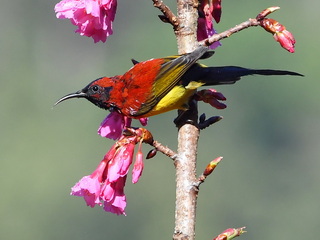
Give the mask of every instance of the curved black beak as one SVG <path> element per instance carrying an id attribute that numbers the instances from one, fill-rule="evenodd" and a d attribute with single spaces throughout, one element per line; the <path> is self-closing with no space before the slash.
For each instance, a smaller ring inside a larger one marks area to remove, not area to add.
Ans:
<path id="1" fill-rule="evenodd" d="M 55 106 L 60 103 L 68 99 L 75 98 L 84 98 L 86 97 L 86 93 L 85 93 L 80 90 L 81 91 L 78 91 L 74 93 L 69 94 L 59 99 L 54 105 Z"/>

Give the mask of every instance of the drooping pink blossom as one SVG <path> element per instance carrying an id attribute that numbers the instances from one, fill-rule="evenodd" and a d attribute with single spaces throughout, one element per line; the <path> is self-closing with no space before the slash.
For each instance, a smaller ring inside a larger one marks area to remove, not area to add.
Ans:
<path id="1" fill-rule="evenodd" d="M 83 36 L 92 37 L 95 43 L 100 41 L 105 42 L 108 36 L 113 33 L 112 24 L 114 20 L 117 6 L 117 0 L 63 0 L 55 5 L 55 10 L 57 18 L 65 19 L 64 18 L 70 19 L 72 24 L 78 27 L 75 32 L 76 32 Z"/>
<path id="2" fill-rule="evenodd" d="M 141 141 L 138 148 L 138 151 L 136 155 L 136 158 L 132 172 L 132 183 L 137 183 L 142 173 L 144 166 L 143 158 L 143 154 L 141 148 Z"/>
<path id="3" fill-rule="evenodd" d="M 221 0 L 202 0 L 201 3 L 199 10 L 199 14 L 197 32 L 197 41 L 201 41 L 215 34 L 216 32 L 213 26 L 213 20 L 214 18 L 217 23 L 220 21 L 221 15 Z M 214 42 L 209 48 L 214 49 L 221 45 L 221 43 L 219 42 Z"/>
<path id="4" fill-rule="evenodd" d="M 113 193 L 112 197 L 109 199 L 104 198 L 106 197 L 108 193 L 103 194 L 102 200 L 104 200 L 103 208 L 105 211 L 113 213 L 119 215 L 125 215 L 126 199 L 126 197 L 124 193 L 124 188 L 126 180 L 126 176 L 122 177 L 121 177 L 115 182 L 110 185 L 106 185 L 111 187 L 109 188 L 112 189 Z"/>
<path id="5" fill-rule="evenodd" d="M 100 196 L 99 198 L 100 192 L 100 183 L 97 178 L 93 178 L 90 176 L 84 176 L 72 189 L 71 195 L 83 197 L 87 204 L 87 206 L 94 207 L 97 203 L 99 206 L 100 202 Z"/>
<path id="6" fill-rule="evenodd" d="M 100 163 L 97 168 L 92 174 L 88 176 L 84 176 L 74 187 L 72 187 L 71 195 L 84 197 L 84 199 L 89 207 L 94 207 L 96 204 L 101 205 L 100 197 L 101 187 L 102 177 L 107 165 L 108 161 L 104 158 Z M 108 153 L 114 152 L 115 149 L 111 149 Z"/>
<path id="7" fill-rule="evenodd" d="M 111 160 L 109 162 L 108 167 L 107 180 L 110 182 L 115 182 L 121 177 L 122 177 L 126 176 L 129 170 L 130 165 L 132 164 L 135 145 L 135 142 L 128 138 L 127 139 L 129 140 L 128 143 L 124 143 L 122 146 L 118 148 L 117 152 L 113 155 Z"/>
<path id="8" fill-rule="evenodd" d="M 102 206 L 105 211 L 111 212 L 120 215 L 125 215 L 126 199 L 124 192 L 125 183 L 130 166 L 133 161 L 134 151 L 135 145 L 139 143 L 139 148 L 132 174 L 134 183 L 138 182 L 143 169 L 143 162 L 141 148 L 141 142 L 148 140 L 144 140 L 147 130 L 144 131 L 132 129 L 131 134 L 122 135 L 118 141 L 114 144 L 104 157 L 96 169 L 91 175 L 83 177 L 74 187 L 72 187 L 71 195 L 80 196 L 84 198 L 88 206 L 94 207 L 96 205 Z"/>

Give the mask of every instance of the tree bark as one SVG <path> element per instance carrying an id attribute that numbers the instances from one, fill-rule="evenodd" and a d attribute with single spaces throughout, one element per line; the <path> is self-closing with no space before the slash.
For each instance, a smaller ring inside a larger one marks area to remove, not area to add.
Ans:
<path id="1" fill-rule="evenodd" d="M 174 240 L 183 239 L 194 240 L 195 236 L 196 207 L 198 190 L 194 183 L 197 181 L 196 172 L 197 149 L 199 134 L 199 130 L 197 122 L 198 118 L 197 104 L 191 101 L 189 110 L 183 113 L 179 111 L 179 120 L 177 121 L 178 129 L 178 154 L 175 161 L 176 173 L 176 198 L 175 221 L 175 226 L 173 238 Z M 190 52 L 194 50 L 197 44 L 197 36 L 196 38 L 197 28 L 198 12 L 197 8 L 198 4 L 198 0 L 177 0 L 177 14 L 179 25 L 178 29 L 175 33 L 176 35 L 179 54 Z"/>

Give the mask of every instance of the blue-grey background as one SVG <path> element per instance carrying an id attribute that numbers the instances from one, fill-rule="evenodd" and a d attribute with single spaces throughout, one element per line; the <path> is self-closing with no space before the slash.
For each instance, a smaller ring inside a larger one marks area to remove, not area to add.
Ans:
<path id="1" fill-rule="evenodd" d="M 126 191 L 128 202 L 126 217 L 113 215 L 98 208 L 86 207 L 82 198 L 69 196 L 70 188 L 83 176 L 91 173 L 113 142 L 102 138 L 95 133 L 106 113 L 84 100 L 72 100 L 52 109 L 53 103 L 60 97 L 81 88 L 90 81 L 102 76 L 121 74 L 131 67 L 130 57 L 141 60 L 175 54 L 177 52 L 175 39 L 171 26 L 160 22 L 156 16 L 161 13 L 153 7 L 151 0 L 119 1 L 113 35 L 104 43 L 94 44 L 92 39 L 74 34 L 75 27 L 67 20 L 56 19 L 53 9 L 56 1 L 24 0 L 2 0 L 0 11 L 1 36 L 0 41 L 0 115 L 1 127 L 0 150 L 0 239 L 78 239 L 171 239 L 173 230 L 175 190 L 173 162 L 160 154 L 151 160 L 146 161 L 144 173 L 138 185 L 127 182 Z M 261 9 L 278 4 L 282 9 L 271 16 L 287 26 L 297 39 L 296 53 L 291 54 L 284 50 L 273 40 L 271 35 L 258 28 L 251 28 L 224 40 L 214 56 L 204 63 L 208 65 L 240 65 L 244 67 L 286 69 L 306 74 L 305 78 L 291 77 L 248 77 L 235 85 L 216 87 L 227 96 L 228 109 L 220 111 L 201 104 L 199 109 L 209 115 L 223 115 L 224 120 L 202 132 L 200 137 L 198 169 L 199 175 L 210 160 L 221 155 L 225 158 L 211 177 L 201 186 L 197 217 L 197 239 L 211 239 L 226 228 L 246 226 L 248 231 L 241 239 L 318 239 L 320 223 L 319 158 L 320 152 L 319 67 L 319 2 L 310 0 L 302 1 L 295 0 L 263 1 L 242 0 L 232 1 L 223 0 L 222 20 L 216 30 L 222 31 L 255 16 Z M 172 148 L 176 148 L 176 129 L 172 122 L 176 115 L 175 111 L 150 118 L 149 128 L 157 139 Z M 175 11 L 175 1 L 165 0 L 170 6 Z M 146 152 L 151 148 L 144 146 Z"/>

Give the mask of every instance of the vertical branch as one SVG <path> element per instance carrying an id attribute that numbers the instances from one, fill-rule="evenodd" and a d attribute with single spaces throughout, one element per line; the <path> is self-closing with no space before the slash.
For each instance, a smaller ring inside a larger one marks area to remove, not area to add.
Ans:
<path id="1" fill-rule="evenodd" d="M 198 3 L 199 5 L 198 0 L 177 0 L 177 13 L 178 21 L 180 25 L 177 29 L 178 29 L 175 33 L 176 35 L 179 55 L 184 53 L 193 51 L 196 46 L 197 42 L 196 29 L 197 31 L 198 10 L 197 12 Z"/>
<path id="2" fill-rule="evenodd" d="M 175 161 L 176 173 L 176 198 L 175 221 L 175 226 L 173 238 L 176 240 L 181 239 L 194 240 L 195 236 L 196 203 L 198 190 L 194 184 L 196 181 L 196 167 L 197 147 L 199 135 L 199 129 L 197 126 L 198 112 L 196 102 L 190 102 L 190 109 L 186 112 L 184 112 L 178 123 L 179 127 L 178 134 L 178 156 Z M 197 43 L 196 34 L 198 14 L 197 10 L 198 0 L 177 0 L 178 21 L 180 25 L 175 32 L 178 46 L 179 54 L 193 51 Z"/>
<path id="3" fill-rule="evenodd" d="M 195 185 L 196 180 L 196 171 L 197 149 L 199 134 L 199 129 L 196 125 L 191 123 L 196 123 L 198 114 L 196 103 L 192 101 L 192 106 L 188 112 L 184 112 L 182 123 L 183 125 L 179 127 L 178 136 L 178 154 L 175 161 L 176 173 L 176 193 L 175 226 L 173 239 L 176 240 L 181 239 L 194 240 L 195 236 L 196 206 L 197 203 L 198 189 Z M 191 122 L 186 122 L 187 119 Z"/>

